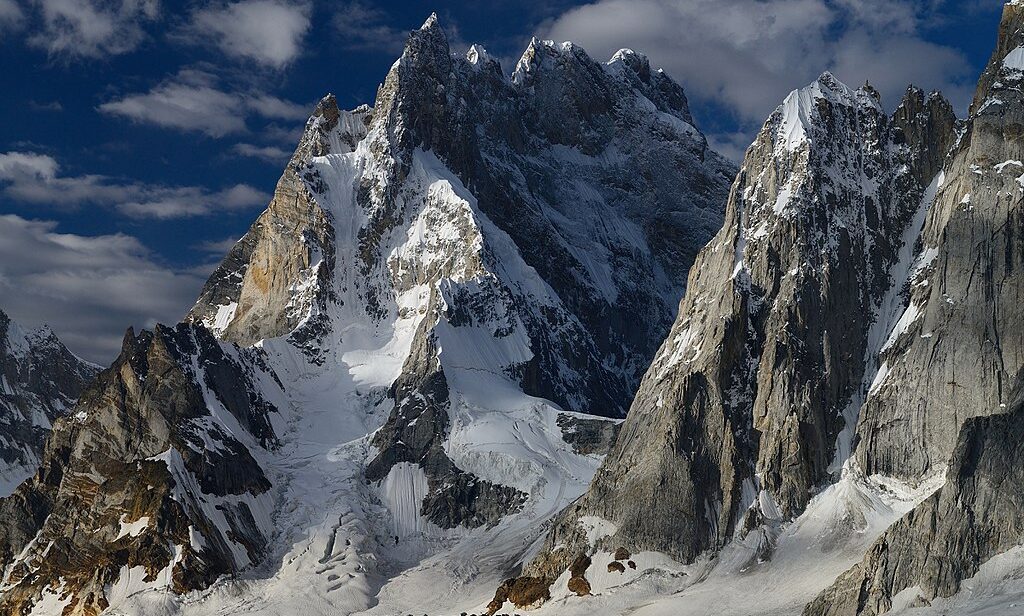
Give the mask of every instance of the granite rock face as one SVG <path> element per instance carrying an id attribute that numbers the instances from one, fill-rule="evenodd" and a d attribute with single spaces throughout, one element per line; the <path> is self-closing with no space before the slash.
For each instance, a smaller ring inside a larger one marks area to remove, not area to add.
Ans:
<path id="1" fill-rule="evenodd" d="M 321 363 L 346 343 L 341 332 L 356 320 L 372 330 L 403 321 L 416 329 L 400 374 L 389 387 L 396 408 L 372 441 L 379 453 L 366 469 L 370 481 L 383 481 L 396 463 L 413 463 L 427 471 L 431 491 L 422 508 L 441 527 L 490 524 L 521 505 L 527 495 L 465 473 L 445 452 L 452 406 L 459 406 L 452 370 L 490 372 L 524 392 L 579 413 L 621 418 L 630 404 L 641 375 L 669 327 L 692 259 L 717 228 L 734 167 L 713 152 L 694 125 L 682 89 L 640 55 L 625 49 L 604 65 L 596 62 L 577 46 L 533 40 L 509 79 L 481 47 L 474 46 L 465 57 L 454 57 L 436 18 L 431 18 L 410 40 L 380 88 L 375 106 L 344 113 L 331 96 L 321 102 L 268 210 L 227 257 L 189 316 L 229 340 L 246 345 L 261 338 L 285 336 Z"/>
<path id="2" fill-rule="evenodd" d="M 45 327 L 27 332 L 0 310 L 0 480 L 5 494 L 9 493 L 22 481 L 33 473 L 42 453 L 44 442 L 53 422 L 67 414 L 86 385 L 98 372 L 99 368 L 78 358 L 65 347 L 51 330 Z"/>
<path id="3" fill-rule="evenodd" d="M 332 228 L 323 211 L 317 206 L 303 177 L 304 167 L 311 157 L 324 155 L 332 149 L 350 150 L 364 137 L 371 113 L 370 108 L 362 107 L 350 112 L 340 111 L 332 95 L 321 100 L 308 122 L 302 138 L 277 185 L 271 203 L 246 234 L 231 250 L 203 288 L 187 320 L 204 323 L 223 339 L 246 346 L 262 339 L 282 336 L 293 333 L 316 305 L 321 305 L 329 299 L 318 288 L 296 293 L 295 282 L 314 276 L 326 276 L 329 271 L 317 271 L 331 266 L 333 246 Z"/>
<path id="4" fill-rule="evenodd" d="M 1024 77 L 1024 26 L 1024 6 L 1016 2 L 1005 5 L 996 50 L 979 84 L 969 119 L 944 167 L 944 180 L 922 234 L 923 254 L 911 285 L 910 304 L 882 357 L 884 365 L 859 417 L 857 460 L 866 471 L 915 480 L 933 469 L 947 468 L 942 488 L 889 529 L 859 564 L 843 575 L 806 608 L 805 614 L 882 614 L 890 609 L 895 595 L 915 588 L 920 601 L 954 595 L 987 559 L 1024 541 L 1021 513 L 1021 434 L 1024 429 L 1020 383 L 1024 342 L 1021 333 L 1024 254 L 1021 211 L 1024 176 L 1020 131 L 1024 121 L 1024 101 L 1019 86 Z"/>
<path id="5" fill-rule="evenodd" d="M 971 417 L 1004 412 L 1016 373 L 1024 366 L 1024 308 L 1021 272 L 1023 247 L 1021 202 L 1024 152 L 1018 133 L 1024 121 L 1024 97 L 1019 90 L 1024 68 L 1003 61 L 1024 43 L 1024 6 L 1010 4 L 1005 7 L 997 48 L 980 82 L 970 118 L 944 168 L 944 180 L 921 235 L 923 255 L 910 292 L 910 306 L 883 357 L 884 367 L 859 418 L 857 459 L 864 470 L 913 480 L 947 463 L 964 422 Z"/>
<path id="6" fill-rule="evenodd" d="M 904 238 L 921 215 L 926 189 L 953 137 L 954 114 L 946 100 L 911 88 L 893 116 L 886 116 L 871 88 L 853 91 L 827 73 L 809 87 L 793 93 L 769 119 L 749 151 L 731 192 L 724 227 L 697 258 L 676 323 L 647 373 L 616 442 L 586 494 L 558 517 L 540 556 L 525 568 L 524 575 L 553 581 L 578 554 L 622 545 L 633 551 L 656 550 L 685 562 L 723 546 L 737 532 L 756 527 L 761 516 L 785 520 L 801 513 L 816 487 L 829 480 L 846 408 L 862 383 L 875 317 L 899 277 L 898 266 L 913 250 L 913 236 Z M 615 530 L 590 545 L 587 526 L 594 517 L 606 521 Z M 741 525 L 746 515 L 755 523 Z"/>

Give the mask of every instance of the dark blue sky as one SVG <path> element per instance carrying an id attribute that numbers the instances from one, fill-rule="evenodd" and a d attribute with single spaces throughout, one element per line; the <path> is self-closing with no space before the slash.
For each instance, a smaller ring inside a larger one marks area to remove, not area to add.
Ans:
<path id="1" fill-rule="evenodd" d="M 575 2 L 322 2 L 275 0 L 220 2 L 173 2 L 153 0 L 0 0 L 0 112 L 6 120 L 0 124 L 0 307 L 28 325 L 48 320 L 78 353 L 98 361 L 110 360 L 125 326 L 177 320 L 187 309 L 206 273 L 263 208 L 313 103 L 330 91 L 347 107 L 373 102 L 374 91 L 399 53 L 404 35 L 436 10 L 456 50 L 478 41 L 505 61 L 507 72 L 532 35 L 577 41 L 601 61 L 626 45 L 647 54 L 686 87 L 699 125 L 725 154 L 737 158 L 763 120 L 785 94 L 827 69 L 855 85 L 869 77 L 890 103 L 908 82 L 945 90 L 961 112 L 992 49 L 1001 3 L 972 0 L 603 0 L 585 5 Z"/>

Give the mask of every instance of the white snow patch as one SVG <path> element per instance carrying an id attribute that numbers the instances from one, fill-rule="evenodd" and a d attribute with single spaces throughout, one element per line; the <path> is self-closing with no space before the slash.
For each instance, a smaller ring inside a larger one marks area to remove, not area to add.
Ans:
<path id="1" fill-rule="evenodd" d="M 120 529 L 115 541 L 125 537 L 135 537 L 141 534 L 150 524 L 150 518 L 147 516 L 143 516 L 133 522 L 125 522 L 125 513 L 120 516 Z"/>
<path id="2" fill-rule="evenodd" d="M 962 583 L 960 590 L 950 598 L 932 598 L 930 606 L 920 606 L 912 608 L 908 605 L 920 592 L 916 587 L 905 590 L 894 597 L 893 606 L 887 614 L 891 616 L 940 616 L 952 614 L 959 616 L 1002 616 L 1024 613 L 1024 546 L 1018 546 L 995 556 L 982 564 L 975 575 Z"/>
<path id="3" fill-rule="evenodd" d="M 230 303 L 218 306 L 217 312 L 213 319 L 204 324 L 215 334 L 218 335 L 224 332 L 233 319 L 238 305 L 237 302 L 230 302 Z"/>
<path id="4" fill-rule="evenodd" d="M 595 614 L 628 614 L 640 616 L 787 616 L 800 613 L 803 607 L 848 568 L 861 560 L 865 551 L 885 529 L 942 485 L 943 473 L 938 471 L 916 488 L 882 477 L 863 478 L 852 472 L 814 497 L 802 516 L 781 527 L 770 560 L 758 560 L 764 537 L 754 533 L 728 544 L 716 558 L 700 560 L 690 565 L 680 565 L 662 554 L 643 552 L 630 557 L 637 565 L 637 570 L 626 569 L 625 573 L 606 572 L 612 556 L 598 551 L 587 574 L 594 595 L 579 598 L 565 590 L 569 574 L 564 574 L 552 587 L 552 599 L 534 612 L 539 616 L 591 616 Z"/>
<path id="5" fill-rule="evenodd" d="M 617 525 L 600 517 L 588 515 L 580 517 L 579 522 L 586 535 L 588 543 L 592 546 L 601 539 L 613 535 L 617 532 Z"/>
<path id="6" fill-rule="evenodd" d="M 422 503 L 428 491 L 427 478 L 422 468 L 415 464 L 405 462 L 394 465 L 381 484 L 379 491 L 380 497 L 392 515 L 394 535 L 402 539 L 424 531 L 427 522 L 420 514 Z"/>
<path id="7" fill-rule="evenodd" d="M 1001 174 L 1007 166 L 1011 166 L 1024 167 L 1024 163 L 1018 160 L 1007 160 L 994 166 L 996 172 Z"/>
<path id="8" fill-rule="evenodd" d="M 773 205 L 773 212 L 778 215 L 783 214 L 789 206 L 792 196 L 792 186 L 791 181 L 779 190 L 775 203 Z"/>
<path id="9" fill-rule="evenodd" d="M 1002 66 L 1007 69 L 1015 71 L 1024 71 L 1024 46 L 1018 46 L 1007 54 L 1003 59 Z"/>

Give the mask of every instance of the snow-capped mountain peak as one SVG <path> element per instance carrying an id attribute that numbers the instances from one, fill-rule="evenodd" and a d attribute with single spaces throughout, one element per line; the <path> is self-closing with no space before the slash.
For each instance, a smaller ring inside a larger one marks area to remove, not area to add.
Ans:
<path id="1" fill-rule="evenodd" d="M 35 575 L 10 577 L 3 601 L 22 607 L 43 604 L 54 587 L 69 601 L 86 593 L 121 610 L 140 609 L 166 592 L 202 591 L 223 574 L 244 576 L 270 611 L 318 606 L 354 611 L 378 602 L 408 612 L 393 590 L 438 572 L 432 559 L 446 553 L 445 580 L 435 606 L 460 600 L 466 569 L 495 582 L 507 573 L 510 545 L 520 552 L 535 541 L 541 523 L 583 491 L 632 398 L 638 380 L 670 325 L 693 257 L 718 226 L 734 168 L 711 150 L 693 123 L 681 88 L 634 53 L 600 65 L 577 46 L 532 43 L 514 80 L 475 45 L 465 57 L 454 56 L 434 15 L 413 33 L 379 89 L 375 104 L 344 112 L 331 95 L 318 103 L 267 208 L 212 275 L 184 325 L 128 337 L 116 371 L 107 371 L 98 391 L 132 393 L 113 407 L 93 397 L 78 404 L 87 422 L 62 424 L 43 463 L 43 473 L 95 467 L 103 498 L 90 503 L 87 490 L 32 481 L 21 492 L 56 504 L 28 531 L 0 536 L 0 546 L 18 555 L 34 535 L 55 536 L 71 522 L 53 511 L 79 510 L 90 537 L 62 545 L 60 553 L 118 554 L 100 571 L 83 571 L 61 557 L 40 571 L 32 547 L 16 566 Z M 118 487 L 123 467 L 143 464 L 159 501 L 144 498 L 135 482 Z M 208 610 L 238 608 L 234 600 L 216 595 Z M 130 418 L 128 432 L 111 422 L 121 415 Z M 140 566 L 152 573 L 139 582 L 133 572 Z M 146 502 L 126 510 L 113 502 Z M 113 443 L 97 450 L 93 438 Z"/>

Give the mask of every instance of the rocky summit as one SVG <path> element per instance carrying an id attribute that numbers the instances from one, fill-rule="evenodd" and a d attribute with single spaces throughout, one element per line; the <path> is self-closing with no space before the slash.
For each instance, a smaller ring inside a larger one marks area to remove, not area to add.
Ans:
<path id="1" fill-rule="evenodd" d="M 99 368 L 79 358 L 69 351 L 53 332 L 46 326 L 33 330 L 25 330 L 0 310 L 0 494 L 7 496 L 35 471 L 42 453 L 45 439 L 54 421 L 68 414 L 74 403 L 92 377 L 99 372 Z"/>
<path id="2" fill-rule="evenodd" d="M 47 330 L 27 334 L 0 315 L 3 388 L 0 458 L 9 488 L 0 499 L 0 613 L 22 615 L 425 614 L 691 614 L 828 616 L 1011 613 L 1022 602 L 1024 453 L 1023 217 L 1024 3 L 1005 6 L 996 48 L 965 120 L 942 95 L 910 86 L 900 100 L 884 101 L 870 83 L 853 89 L 828 72 L 787 96 L 765 122 L 738 169 L 710 148 L 678 83 L 628 48 L 601 63 L 572 43 L 532 40 L 514 67 L 504 67 L 478 44 L 456 55 L 435 15 L 412 34 L 369 105 L 345 111 L 331 94 L 317 104 L 265 210 L 221 262 L 182 323 L 127 334 L 114 365 L 101 371 L 75 358 Z"/>

